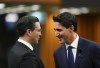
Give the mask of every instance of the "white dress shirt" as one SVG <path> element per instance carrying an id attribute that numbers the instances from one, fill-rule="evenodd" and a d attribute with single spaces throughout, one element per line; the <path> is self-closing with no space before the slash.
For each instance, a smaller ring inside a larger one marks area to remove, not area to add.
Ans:
<path id="1" fill-rule="evenodd" d="M 28 47 L 33 51 L 33 48 L 31 44 L 21 39 L 18 39 L 18 41 L 24 44 Z"/>
<path id="2" fill-rule="evenodd" d="M 68 46 L 72 46 L 73 47 L 72 51 L 74 56 L 74 63 L 76 58 L 77 49 L 79 38 L 78 34 L 76 38 L 71 44 L 72 45 L 69 45 L 65 43 L 66 47 L 67 55 L 68 57 Z"/>

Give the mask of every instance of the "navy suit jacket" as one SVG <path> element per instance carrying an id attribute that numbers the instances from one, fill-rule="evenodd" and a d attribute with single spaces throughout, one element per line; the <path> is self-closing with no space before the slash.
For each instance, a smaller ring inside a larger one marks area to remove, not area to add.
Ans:
<path id="1" fill-rule="evenodd" d="M 79 38 L 79 40 L 77 50 L 75 62 L 75 67 L 78 68 L 100 68 L 100 45 L 95 43 L 96 42 L 91 41 L 81 38 Z M 67 58 L 67 53 L 66 49 L 65 44 L 62 44 L 60 47 L 55 50 L 54 55 L 55 64 L 56 68 L 69 68 L 69 64 Z"/>
<path id="2" fill-rule="evenodd" d="M 40 59 L 39 58 L 36 54 L 35 52 L 34 52 L 24 44 L 20 42 L 17 41 L 16 43 L 9 53 L 8 60 L 8 68 L 44 68 L 44 66 Z"/>

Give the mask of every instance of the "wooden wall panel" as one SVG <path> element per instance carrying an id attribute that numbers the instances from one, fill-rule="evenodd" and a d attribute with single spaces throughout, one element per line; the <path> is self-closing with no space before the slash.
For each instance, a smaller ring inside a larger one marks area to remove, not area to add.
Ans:
<path id="1" fill-rule="evenodd" d="M 100 14 L 86 14 L 88 15 L 83 15 L 77 16 L 78 26 L 78 31 L 77 31 L 79 35 L 85 38 L 89 39 L 98 43 L 100 43 L 100 38 L 99 37 L 100 33 L 99 28 L 100 30 Z"/>

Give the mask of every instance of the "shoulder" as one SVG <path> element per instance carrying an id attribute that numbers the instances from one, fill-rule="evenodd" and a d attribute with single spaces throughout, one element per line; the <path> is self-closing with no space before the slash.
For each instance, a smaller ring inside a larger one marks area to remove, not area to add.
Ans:
<path id="1" fill-rule="evenodd" d="M 31 52 L 25 45 L 19 42 L 16 42 L 15 44 L 11 49 L 9 53 L 9 55 L 12 55 L 16 57 L 20 57 L 26 54 Z"/>
<path id="2" fill-rule="evenodd" d="M 59 47 L 55 49 L 54 53 L 60 53 L 61 52 L 66 48 L 64 43 L 59 46 Z"/>
<path id="3" fill-rule="evenodd" d="M 81 44 L 86 47 L 89 48 L 94 49 L 98 49 L 99 48 L 100 50 L 100 44 L 97 43 L 93 41 L 83 38 L 79 38 L 79 44 Z"/>
<path id="4" fill-rule="evenodd" d="M 80 37 L 79 39 L 79 43 L 82 42 L 80 43 L 91 45 L 99 45 L 99 44 L 93 41 L 83 38 Z"/>

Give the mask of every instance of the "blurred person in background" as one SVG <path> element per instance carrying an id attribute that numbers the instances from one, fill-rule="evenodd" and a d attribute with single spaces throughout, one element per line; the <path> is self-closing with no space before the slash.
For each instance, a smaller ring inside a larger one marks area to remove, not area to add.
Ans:
<path id="1" fill-rule="evenodd" d="M 20 18 L 17 23 L 16 28 L 17 26 L 17 30 L 19 37 L 19 38 L 16 42 L 15 44 L 11 49 L 8 55 L 8 68 L 44 68 L 44 66 L 42 62 L 38 56 L 36 54 L 34 50 L 34 44 L 38 43 L 39 40 L 41 36 L 41 29 L 40 25 L 39 20 L 37 17 L 29 16 L 25 16 L 21 18 Z"/>
<path id="2" fill-rule="evenodd" d="M 61 44 L 61 46 L 55 50 L 54 55 L 55 64 L 56 68 L 100 68 L 100 45 L 92 41 L 85 39 L 81 37 L 77 34 L 77 23 L 74 15 L 71 14 L 67 12 L 63 12 L 65 13 L 58 14 L 57 16 L 53 16 L 54 26 L 55 34 L 57 38 L 58 38 Z"/>

